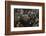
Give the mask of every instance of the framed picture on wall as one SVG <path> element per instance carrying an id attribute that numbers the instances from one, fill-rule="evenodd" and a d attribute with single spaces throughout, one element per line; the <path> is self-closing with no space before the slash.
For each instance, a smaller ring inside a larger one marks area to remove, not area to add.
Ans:
<path id="1" fill-rule="evenodd" d="M 44 11 L 45 13 L 44 9 L 45 11 L 44 7 L 44 3 L 40 3 L 32 2 L 23 2 L 11 1 L 5 1 L 5 23 L 6 21 L 5 26 L 5 34 L 8 35 L 12 35 L 25 34 L 31 34 L 40 33 L 44 33 L 45 31 L 45 16 L 44 13 L 45 15 Z"/>

